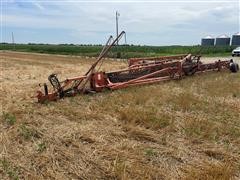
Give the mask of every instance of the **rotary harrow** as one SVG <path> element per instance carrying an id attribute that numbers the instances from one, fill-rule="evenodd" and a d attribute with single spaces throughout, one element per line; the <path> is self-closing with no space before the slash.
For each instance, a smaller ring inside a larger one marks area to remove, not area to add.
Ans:
<path id="1" fill-rule="evenodd" d="M 46 83 L 43 84 L 44 88 L 44 92 L 38 90 L 36 95 L 38 102 L 42 103 L 46 101 L 55 101 L 62 98 L 72 96 L 79 94 L 100 92 L 106 89 L 114 90 L 124 88 L 131 86 L 155 83 L 164 81 L 181 79 L 187 76 L 191 76 L 198 73 L 202 73 L 210 71 L 214 71 L 229 70 L 232 72 L 237 72 L 239 68 L 238 64 L 234 63 L 232 59 L 223 61 L 219 60 L 213 63 L 202 63 L 200 60 L 201 56 L 197 55 L 187 54 L 175 56 L 168 56 L 149 58 L 130 58 L 128 61 L 128 66 L 126 69 L 110 72 L 104 72 L 96 70 L 97 66 L 101 66 L 104 57 L 115 44 L 126 34 L 123 30 L 115 40 L 111 35 L 96 61 L 84 75 L 76 77 L 66 79 L 60 82 L 56 74 L 51 74 L 48 79 L 53 88 L 53 92 L 49 92 L 48 87 Z"/>

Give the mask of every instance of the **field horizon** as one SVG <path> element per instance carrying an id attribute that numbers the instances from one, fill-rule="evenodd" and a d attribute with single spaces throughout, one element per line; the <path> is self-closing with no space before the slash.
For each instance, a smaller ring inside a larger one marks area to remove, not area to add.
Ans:
<path id="1" fill-rule="evenodd" d="M 211 57 L 224 56 L 230 56 L 233 49 L 238 46 L 205 46 L 195 45 L 189 46 L 179 45 L 159 46 L 137 45 L 117 45 L 119 46 L 114 46 L 111 50 L 107 55 L 107 57 L 124 59 L 134 57 L 151 57 L 172 55 L 183 54 L 190 54 L 188 53 Z M 90 45 L 92 44 L 87 45 L 81 44 L 83 45 L 65 44 L 36 44 L 32 43 L 24 44 L 19 44 L 1 43 L 0 50 L 7 50 L 27 52 L 31 52 L 53 54 L 74 55 L 94 57 L 97 57 L 101 51 L 104 45 Z"/>

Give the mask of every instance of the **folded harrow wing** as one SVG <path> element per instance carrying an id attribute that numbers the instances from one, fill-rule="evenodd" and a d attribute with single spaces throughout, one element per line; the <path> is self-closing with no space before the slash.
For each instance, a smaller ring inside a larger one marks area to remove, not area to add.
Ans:
<path id="1" fill-rule="evenodd" d="M 44 92 L 38 90 L 36 96 L 39 102 L 49 101 L 53 101 L 59 99 L 70 96 L 75 96 L 76 94 L 96 92 L 100 92 L 105 89 L 109 89 L 114 90 L 124 88 L 130 86 L 147 84 L 170 80 L 180 79 L 186 76 L 194 75 L 196 73 L 201 73 L 209 71 L 219 71 L 223 69 L 228 69 L 236 73 L 239 69 L 238 65 L 231 60 L 221 61 L 219 60 L 213 63 L 209 63 L 205 64 L 200 61 L 200 56 L 196 56 L 189 54 L 186 55 L 170 56 L 151 58 L 132 58 L 128 60 L 129 66 L 125 69 L 112 72 L 101 72 L 95 71 L 96 67 L 102 59 L 116 42 L 125 34 L 124 30 L 114 41 L 111 36 L 99 56 L 97 60 L 85 74 L 85 75 L 67 79 L 61 82 L 58 79 L 56 74 L 51 74 L 48 78 L 53 88 L 53 92 L 49 93 L 48 86 L 44 83 Z"/>

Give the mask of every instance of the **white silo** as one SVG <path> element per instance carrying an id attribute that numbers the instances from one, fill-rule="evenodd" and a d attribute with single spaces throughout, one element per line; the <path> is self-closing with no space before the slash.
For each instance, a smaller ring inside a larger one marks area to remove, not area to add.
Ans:
<path id="1" fill-rule="evenodd" d="M 209 35 L 201 39 L 201 45 L 204 46 L 214 46 L 215 39 L 213 39 L 215 38 Z"/>
<path id="2" fill-rule="evenodd" d="M 231 45 L 233 46 L 237 46 L 240 45 L 240 32 L 238 33 L 237 33 L 233 35 L 232 36 L 232 41 Z"/>
<path id="3" fill-rule="evenodd" d="M 214 45 L 219 46 L 229 46 L 230 44 L 230 37 L 229 37 L 226 35 L 220 35 L 222 36 L 218 36 L 216 39 L 216 44 Z"/>

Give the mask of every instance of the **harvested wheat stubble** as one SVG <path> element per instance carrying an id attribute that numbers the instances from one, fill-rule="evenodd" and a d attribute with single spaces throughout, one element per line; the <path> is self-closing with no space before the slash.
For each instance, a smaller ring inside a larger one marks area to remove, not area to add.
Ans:
<path id="1" fill-rule="evenodd" d="M 54 71 L 58 72 L 61 79 L 83 74 L 95 60 L 78 57 L 5 52 L 0 52 L 1 60 L 1 92 L 0 96 L 2 104 L 1 111 L 0 136 L 0 179 L 131 179 L 240 179 L 240 87 L 239 83 L 240 73 L 232 74 L 228 72 L 214 73 L 193 76 L 179 81 L 175 81 L 146 86 L 134 87 L 112 92 L 110 91 L 93 95 L 79 96 L 45 104 L 37 104 L 34 99 L 30 98 L 38 87 L 38 82 L 45 82 L 47 76 Z M 126 62 L 106 60 L 102 68 L 107 71 L 126 67 Z"/>

